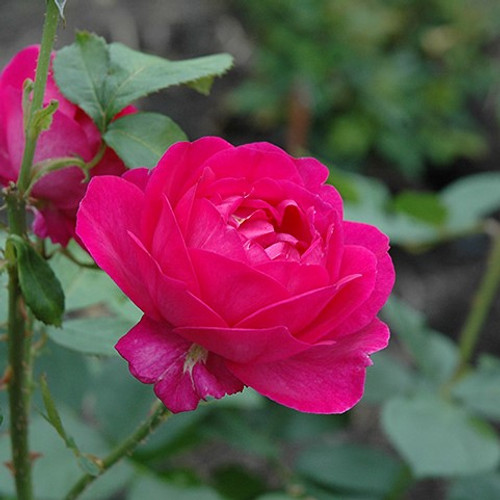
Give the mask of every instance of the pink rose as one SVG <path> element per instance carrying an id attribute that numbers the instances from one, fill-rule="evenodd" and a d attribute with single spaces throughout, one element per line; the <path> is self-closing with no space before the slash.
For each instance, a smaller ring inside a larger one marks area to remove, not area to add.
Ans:
<path id="1" fill-rule="evenodd" d="M 22 101 L 22 90 L 24 81 L 28 78 L 34 80 L 39 50 L 39 46 L 30 46 L 19 52 L 3 70 L 0 76 L 0 184 L 6 186 L 12 181 L 17 181 L 25 144 L 23 126 Z M 83 171 L 75 166 L 50 173 L 39 180 L 31 192 L 32 204 L 35 214 L 33 230 L 41 238 L 50 237 L 53 242 L 66 245 L 71 237 L 75 235 L 76 214 L 78 205 L 86 190 Z M 45 106 L 52 99 L 56 99 L 60 104 L 54 115 L 51 129 L 40 134 L 35 155 L 34 162 L 66 156 L 78 156 L 87 161 L 91 160 L 98 151 L 101 140 L 99 131 L 90 118 L 79 108 L 64 98 L 58 89 L 50 72 L 44 99 Z M 112 150 L 108 149 L 103 158 L 91 171 L 92 176 L 102 174 L 120 175 L 126 170 L 123 163 Z M 124 112 L 130 112 L 132 107 Z"/>
<path id="2" fill-rule="evenodd" d="M 395 274 L 388 252 L 388 238 L 372 226 L 342 220 L 342 198 L 332 186 L 323 184 L 328 176 L 327 168 L 312 158 L 295 159 L 271 144 L 259 143 L 235 147 L 219 138 L 209 137 L 190 143 L 178 143 L 171 147 L 151 172 L 144 169 L 131 170 L 122 177 L 101 176 L 92 180 L 78 213 L 77 232 L 99 266 L 107 272 L 144 313 L 142 320 L 117 343 L 117 350 L 128 361 L 133 375 L 143 382 L 154 384 L 156 395 L 174 412 L 195 409 L 200 399 L 234 393 L 247 386 L 282 404 L 305 412 L 336 413 L 350 409 L 362 396 L 366 368 L 370 363 L 369 354 L 386 347 L 389 329 L 375 317 L 392 289 Z"/>

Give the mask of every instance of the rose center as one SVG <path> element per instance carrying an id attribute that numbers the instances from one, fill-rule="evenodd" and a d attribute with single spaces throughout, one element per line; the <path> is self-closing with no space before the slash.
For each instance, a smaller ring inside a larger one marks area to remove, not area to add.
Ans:
<path id="1" fill-rule="evenodd" d="M 228 216 L 228 223 L 236 228 L 248 247 L 252 245 L 257 245 L 262 248 L 271 260 L 281 259 L 288 260 L 300 260 L 301 256 L 308 248 L 311 242 L 311 233 L 306 215 L 294 201 L 286 200 L 275 206 L 260 200 L 245 200 Z"/>

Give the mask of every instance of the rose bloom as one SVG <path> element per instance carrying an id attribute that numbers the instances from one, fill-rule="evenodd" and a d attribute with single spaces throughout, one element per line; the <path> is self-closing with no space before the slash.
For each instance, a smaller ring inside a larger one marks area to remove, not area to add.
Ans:
<path id="1" fill-rule="evenodd" d="M 329 170 L 313 158 L 294 159 L 279 148 L 264 142 L 235 147 L 219 138 L 209 137 L 173 145 L 152 171 L 135 168 L 121 177 L 103 176 L 92 179 L 78 214 L 77 232 L 96 261 L 144 313 L 142 319 L 117 343 L 117 350 L 128 361 L 132 374 L 144 383 L 154 384 L 155 393 L 173 413 L 193 409 L 206 397 L 220 398 L 249 386 L 274 401 L 307 413 L 341 413 L 352 407 L 362 396 L 366 367 L 372 364 L 368 355 L 387 346 L 389 328 L 376 317 L 393 287 L 394 271 L 388 252 L 388 238 L 371 225 L 343 221 L 342 199 L 334 187 L 324 184 Z"/>
<path id="2" fill-rule="evenodd" d="M 24 81 L 28 78 L 34 81 L 39 50 L 39 46 L 31 46 L 22 50 L 9 62 L 0 75 L 0 184 L 6 186 L 11 182 L 17 182 L 25 144 L 24 135 L 22 101 L 22 90 Z M 84 174 L 80 168 L 73 166 L 49 173 L 37 181 L 32 191 L 30 203 L 35 213 L 33 230 L 40 238 L 50 237 L 53 242 L 67 245 L 69 239 L 75 235 L 76 214 L 79 203 L 85 192 Z M 50 69 L 44 100 L 46 106 L 52 99 L 56 99 L 60 105 L 54 114 L 50 130 L 40 133 L 34 159 L 35 164 L 41 161 L 71 156 L 79 157 L 86 161 L 90 161 L 98 151 L 101 141 L 100 133 L 89 117 L 79 108 L 64 98 L 57 87 Z M 102 174 L 122 175 L 126 167 L 112 150 L 107 149 L 102 159 L 91 171 L 92 176 Z M 129 107 L 125 110 L 126 114 L 134 109 Z"/>

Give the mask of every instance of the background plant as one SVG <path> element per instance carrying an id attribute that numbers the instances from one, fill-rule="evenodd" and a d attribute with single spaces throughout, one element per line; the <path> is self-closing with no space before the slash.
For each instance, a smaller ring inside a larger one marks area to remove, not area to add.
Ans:
<path id="1" fill-rule="evenodd" d="M 376 1 L 310 0 L 302 2 L 279 0 L 275 2 L 234 2 L 256 45 L 250 78 L 235 91 L 232 102 L 237 112 L 250 114 L 258 128 L 269 130 L 285 124 L 288 128 L 288 146 L 292 148 L 304 147 L 345 167 L 364 169 L 374 158 L 400 171 L 410 178 L 422 177 L 426 164 L 448 167 L 460 158 L 478 159 L 487 153 L 490 144 L 476 112 L 487 105 L 491 111 L 482 114 L 498 122 L 498 74 L 500 66 L 495 50 L 498 39 L 499 4 L 494 1 L 471 2 L 467 0 L 412 0 Z"/>

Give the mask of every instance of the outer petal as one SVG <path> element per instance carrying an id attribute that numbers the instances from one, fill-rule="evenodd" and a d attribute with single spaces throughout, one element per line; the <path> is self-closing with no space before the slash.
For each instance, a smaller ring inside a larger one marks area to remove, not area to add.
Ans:
<path id="1" fill-rule="evenodd" d="M 341 324 L 367 300 L 373 292 L 376 281 L 377 262 L 375 256 L 366 248 L 354 246 L 345 246 L 344 251 L 344 257 L 340 271 L 341 280 L 349 280 L 323 310 L 316 320 L 311 323 L 299 336 L 302 340 L 312 343 L 320 339 L 332 339 L 336 338 L 332 333 L 336 327 Z M 352 276 L 358 276 L 357 279 L 351 279 Z"/>
<path id="2" fill-rule="evenodd" d="M 301 411 L 315 413 L 343 413 L 356 404 L 363 394 L 366 368 L 371 364 L 368 354 L 380 349 L 387 345 L 388 331 L 386 325 L 376 320 L 358 334 L 346 338 L 334 345 L 317 346 L 288 359 L 264 364 L 239 364 L 228 361 L 228 368 L 246 385 L 252 387 L 260 393 L 279 403 Z"/>
<path id="3" fill-rule="evenodd" d="M 285 179 L 303 186 L 303 181 L 292 158 L 282 150 L 269 144 L 253 143 L 222 151 L 212 156 L 205 162 L 205 166 L 210 168 L 215 173 L 217 178 L 245 178 L 252 182 L 256 180 L 265 178 L 280 179 Z"/>
<path id="4" fill-rule="evenodd" d="M 206 160 L 218 152 L 225 149 L 231 149 L 234 147 L 222 139 L 215 137 L 205 137 L 191 143 L 187 142 L 179 142 L 171 146 L 160 160 L 152 175 L 148 190 L 148 197 L 154 198 L 159 197 L 165 192 L 173 207 L 175 207 L 181 195 L 189 189 L 190 185 L 195 184 Z"/>
<path id="5" fill-rule="evenodd" d="M 77 216 L 76 232 L 96 262 L 118 285 L 128 297 L 138 305 L 143 311 L 152 315 L 158 315 L 152 306 L 147 283 L 141 275 L 137 273 L 137 265 L 136 258 L 133 252 L 129 232 L 138 233 L 141 213 L 144 201 L 144 193 L 134 185 L 121 178 L 112 176 L 99 176 L 91 180 L 85 196 L 82 201 Z"/>
<path id="6" fill-rule="evenodd" d="M 192 343 L 175 334 L 165 323 L 157 323 L 146 316 L 116 344 L 116 349 L 128 361 L 131 373 L 142 382 L 155 384 L 155 393 L 172 412 L 186 411 L 195 409 L 199 401 L 209 396 L 216 398 L 242 390 L 243 385 L 233 374 L 229 372 L 220 358 L 215 355 L 207 353 L 206 357 L 199 359 L 190 357 Z"/>

